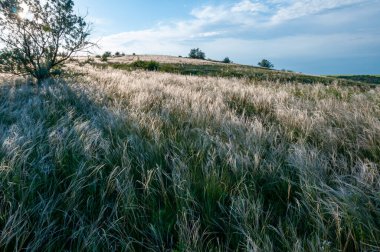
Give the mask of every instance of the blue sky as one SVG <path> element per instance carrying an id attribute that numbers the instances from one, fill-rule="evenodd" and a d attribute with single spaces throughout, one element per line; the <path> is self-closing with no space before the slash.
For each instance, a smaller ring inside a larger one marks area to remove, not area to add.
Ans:
<path id="1" fill-rule="evenodd" d="M 134 53 L 141 54 L 187 55 L 191 48 L 199 48 L 205 52 L 207 57 L 220 60 L 228 56 L 235 62 L 244 64 L 255 65 L 263 58 L 271 60 L 277 69 L 288 69 L 313 74 L 380 74 L 380 0 L 245 0 L 226 1 L 228 0 L 137 0 L 75 0 L 76 8 L 82 14 L 88 12 L 88 20 L 93 23 L 93 39 L 99 42 L 102 51 L 109 50 L 113 52 L 122 51 L 128 54 Z"/>

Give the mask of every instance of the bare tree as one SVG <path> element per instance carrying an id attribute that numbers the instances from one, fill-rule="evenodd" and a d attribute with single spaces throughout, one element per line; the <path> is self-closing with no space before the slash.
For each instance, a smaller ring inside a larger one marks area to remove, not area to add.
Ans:
<path id="1" fill-rule="evenodd" d="M 0 41 L 4 47 L 0 52 L 0 72 L 5 72 L 20 75 L 30 75 L 36 78 L 39 84 L 43 80 L 50 77 L 54 74 L 55 69 L 59 67 L 76 52 L 88 50 L 93 44 L 88 40 L 90 33 L 90 27 L 81 16 L 75 14 L 73 10 L 74 4 L 73 0 L 0 0 Z"/>

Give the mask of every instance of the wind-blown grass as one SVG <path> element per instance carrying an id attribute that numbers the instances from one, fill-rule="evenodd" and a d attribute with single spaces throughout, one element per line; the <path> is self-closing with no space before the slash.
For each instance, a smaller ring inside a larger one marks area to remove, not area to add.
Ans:
<path id="1" fill-rule="evenodd" d="M 317 85 L 285 84 L 266 81 L 256 82 L 249 80 L 183 76 L 163 73 L 131 72 L 82 68 L 83 76 L 49 81 L 38 89 L 16 80 L 4 80 L 0 88 L 0 247 L 4 250 L 54 251 L 58 250 L 91 251 L 113 250 L 162 251 L 225 251 L 231 250 L 268 251 L 375 251 L 380 249 L 380 98 L 379 89 Z"/>

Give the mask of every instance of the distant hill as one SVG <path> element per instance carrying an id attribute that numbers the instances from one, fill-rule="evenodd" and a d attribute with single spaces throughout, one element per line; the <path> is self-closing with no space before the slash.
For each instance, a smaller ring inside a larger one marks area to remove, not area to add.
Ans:
<path id="1" fill-rule="evenodd" d="M 330 76 L 333 77 L 341 79 L 350 80 L 354 81 L 372 84 L 380 84 L 380 75 L 339 75 L 337 76 Z"/>
<path id="2" fill-rule="evenodd" d="M 186 75 L 222 77 L 226 77 L 245 78 L 258 81 L 276 81 L 285 83 L 294 82 L 309 84 L 319 83 L 329 85 L 329 84 L 350 85 L 363 85 L 363 82 L 358 80 L 345 78 L 339 78 L 335 76 L 321 76 L 298 73 L 291 71 L 270 69 L 254 66 L 244 65 L 232 63 L 224 63 L 220 61 L 195 59 L 184 57 L 180 57 L 157 55 L 129 55 L 120 57 L 112 57 L 108 58 L 107 62 L 102 62 L 100 58 L 93 58 L 81 57 L 77 58 L 82 64 L 89 63 L 95 66 L 101 67 L 105 67 L 109 66 L 115 69 L 130 70 L 152 70 L 161 72 L 174 73 Z M 375 83 L 367 82 L 371 84 Z"/>

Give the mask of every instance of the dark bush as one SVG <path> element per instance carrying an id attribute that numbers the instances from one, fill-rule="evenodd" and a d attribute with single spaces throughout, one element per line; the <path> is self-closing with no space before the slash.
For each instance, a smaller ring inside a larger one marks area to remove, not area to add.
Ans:
<path id="1" fill-rule="evenodd" d="M 189 52 L 189 57 L 195 59 L 203 59 L 203 61 L 206 57 L 205 53 L 203 52 L 198 48 L 194 49 L 191 49 L 190 54 Z"/>
<path id="2" fill-rule="evenodd" d="M 107 51 L 102 55 L 101 60 L 101 61 L 105 62 L 109 60 L 107 59 L 112 56 L 112 53 L 108 51 Z"/>
<path id="3" fill-rule="evenodd" d="M 155 61 L 150 61 L 149 63 L 148 61 L 147 70 L 152 71 L 156 71 L 158 70 L 160 65 L 159 62 Z"/>
<path id="4" fill-rule="evenodd" d="M 230 57 L 226 57 L 225 59 L 224 57 L 223 63 L 232 63 L 232 61 L 228 58 Z"/>
<path id="5" fill-rule="evenodd" d="M 112 56 L 112 53 L 110 51 L 106 51 L 103 55 L 103 56 L 107 57 L 107 58 Z"/>
<path id="6" fill-rule="evenodd" d="M 130 64 L 131 67 L 137 69 L 141 69 L 151 71 L 155 71 L 159 70 L 160 65 L 159 62 L 155 61 L 144 61 L 138 60 Z"/>
<path id="7" fill-rule="evenodd" d="M 265 68 L 273 68 L 274 66 L 270 61 L 266 59 L 262 59 L 261 62 L 258 63 L 258 66 Z"/>

